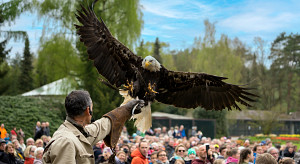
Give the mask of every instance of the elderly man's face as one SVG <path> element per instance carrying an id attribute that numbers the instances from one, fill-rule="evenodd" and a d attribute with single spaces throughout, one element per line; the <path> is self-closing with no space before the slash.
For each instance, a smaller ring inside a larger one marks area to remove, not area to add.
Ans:
<path id="1" fill-rule="evenodd" d="M 28 141 L 27 139 L 27 146 L 32 145 L 34 145 L 34 140 L 33 139 L 29 139 Z"/>
<path id="2" fill-rule="evenodd" d="M 206 146 L 205 145 L 201 145 L 198 150 L 199 157 L 202 159 L 205 159 L 207 156 L 206 150 Z"/>
<path id="3" fill-rule="evenodd" d="M 275 149 L 274 149 L 270 151 L 270 154 L 277 160 L 279 156 L 279 154 L 277 150 Z"/>

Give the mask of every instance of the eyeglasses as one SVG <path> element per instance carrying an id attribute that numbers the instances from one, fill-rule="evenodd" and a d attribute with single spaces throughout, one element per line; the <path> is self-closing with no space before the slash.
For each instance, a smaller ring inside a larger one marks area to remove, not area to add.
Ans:
<path id="1" fill-rule="evenodd" d="M 167 155 L 165 154 L 160 154 L 162 155 L 157 155 L 163 157 Z"/>
<path id="2" fill-rule="evenodd" d="M 178 150 L 178 152 L 185 152 L 185 150 Z"/>

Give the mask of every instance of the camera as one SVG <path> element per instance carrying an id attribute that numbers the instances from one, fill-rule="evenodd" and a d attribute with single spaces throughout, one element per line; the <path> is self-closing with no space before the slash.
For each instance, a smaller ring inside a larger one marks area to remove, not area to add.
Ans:
<path id="1" fill-rule="evenodd" d="M 210 148 L 210 145 L 208 144 L 206 144 L 206 151 L 207 153 Z"/>
<path id="2" fill-rule="evenodd" d="M 127 154 L 128 153 L 128 149 L 126 148 L 124 148 L 123 151 Z"/>

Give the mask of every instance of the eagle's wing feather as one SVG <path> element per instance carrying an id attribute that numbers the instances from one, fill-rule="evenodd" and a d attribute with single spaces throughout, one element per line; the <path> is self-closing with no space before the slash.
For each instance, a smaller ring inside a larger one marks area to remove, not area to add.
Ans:
<path id="1" fill-rule="evenodd" d="M 75 16 L 82 25 L 75 25 L 77 30 L 77 34 L 80 35 L 80 39 L 87 47 L 87 51 L 89 55 L 89 59 L 94 60 L 94 65 L 97 69 L 100 74 L 108 80 L 110 84 L 115 85 L 118 87 L 126 83 L 129 78 L 134 76 L 136 69 L 132 68 L 140 66 L 142 62 L 142 58 L 137 56 L 125 46 L 115 38 L 112 35 L 101 18 L 100 22 L 92 9 L 86 9 L 81 5 L 82 11 L 78 11 L 78 14 Z"/>
<path id="2" fill-rule="evenodd" d="M 249 97 L 255 97 L 257 96 L 247 91 L 249 89 L 241 86 L 226 83 L 222 80 L 228 79 L 227 78 L 201 73 L 180 72 L 170 71 L 162 67 L 160 80 L 158 84 L 159 88 L 155 99 L 162 103 L 173 105 L 177 107 L 188 108 L 195 108 L 199 106 L 207 110 L 221 110 L 226 108 L 231 111 L 232 107 L 241 110 L 237 103 L 238 102 L 246 106 L 252 107 L 248 102 L 252 102 L 256 100 Z"/>

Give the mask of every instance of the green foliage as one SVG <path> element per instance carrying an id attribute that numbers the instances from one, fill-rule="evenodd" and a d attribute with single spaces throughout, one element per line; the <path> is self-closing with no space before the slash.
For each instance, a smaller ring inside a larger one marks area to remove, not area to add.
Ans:
<path id="1" fill-rule="evenodd" d="M 21 73 L 19 77 L 19 88 L 20 92 L 24 92 L 29 91 L 33 89 L 33 83 L 32 72 L 33 68 L 32 61 L 32 55 L 30 51 L 29 43 L 29 39 L 27 37 L 25 41 L 25 46 L 24 51 L 23 58 L 21 62 Z"/>
<path id="2" fill-rule="evenodd" d="M 160 45 L 159 38 L 157 37 L 154 44 L 153 49 L 153 56 L 159 63 L 163 64 L 161 59 L 160 50 L 161 46 Z"/>
<path id="3" fill-rule="evenodd" d="M 273 84 L 278 94 L 273 96 L 276 101 L 277 102 L 273 104 L 279 103 L 281 108 L 285 105 L 285 113 L 293 112 L 299 109 L 299 104 L 300 96 L 298 86 L 299 86 L 300 62 L 300 51 L 299 53 L 300 48 L 299 43 L 300 45 L 300 35 L 294 34 L 286 35 L 285 33 L 281 33 L 274 41 L 271 48 L 271 53 L 269 57 L 273 62 L 271 66 L 270 72 L 274 75 L 273 79 L 277 81 L 277 85 Z M 281 101 L 284 100 L 286 101 Z"/>
<path id="4" fill-rule="evenodd" d="M 25 138 L 33 137 L 34 133 L 35 126 L 37 121 L 49 121 L 50 125 L 51 136 L 59 126 L 64 121 L 65 117 L 64 111 L 63 98 L 55 97 L 26 97 L 16 96 L 12 97 L 8 96 L 0 96 L 0 109 L 1 113 L 0 117 L 1 123 L 5 124 L 6 129 L 10 131 L 14 126 L 18 129 L 21 128 L 25 133 Z"/>
<path id="5" fill-rule="evenodd" d="M 7 44 L 7 40 L 3 40 L 5 41 L 0 42 L 0 78 L 3 78 L 6 74 L 8 72 L 6 60 L 7 56 L 11 49 L 9 50 L 5 50 L 6 44 Z"/>
<path id="6" fill-rule="evenodd" d="M 46 40 L 41 44 L 38 53 L 38 57 L 35 69 L 37 75 L 36 78 L 37 86 L 43 85 L 65 77 L 69 75 L 73 75 L 76 71 L 82 69 L 78 66 L 80 65 L 80 61 L 77 55 L 76 56 L 76 51 L 74 47 L 69 40 L 65 39 L 65 37 L 61 34 L 57 34 Z"/>
<path id="7" fill-rule="evenodd" d="M 18 80 L 17 80 L 20 75 L 20 68 L 21 58 L 19 54 L 16 54 L 16 56 L 11 62 L 10 67 L 6 62 L 6 65 L 8 72 L 3 78 L 0 78 L 0 95 L 17 95 L 21 93 L 19 89 L 19 84 Z"/>
<path id="8" fill-rule="evenodd" d="M 24 12 L 30 10 L 32 6 L 31 7 L 31 2 L 27 0 L 10 0 L 10 1 L 3 3 L 0 4 L 0 27 L 5 23 L 9 23 L 9 25 L 19 16 Z M 3 37 L 7 39 L 8 40 L 12 38 L 16 39 L 14 40 L 24 39 L 27 37 L 27 33 L 23 31 L 5 31 L 1 30 L 0 33 L 0 37 Z"/>

